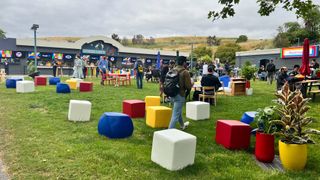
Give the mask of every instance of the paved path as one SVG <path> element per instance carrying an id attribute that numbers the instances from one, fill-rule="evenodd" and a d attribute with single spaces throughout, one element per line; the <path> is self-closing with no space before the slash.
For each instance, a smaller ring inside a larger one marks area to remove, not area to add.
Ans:
<path id="1" fill-rule="evenodd" d="M 0 180 L 8 180 L 9 179 L 7 175 L 4 173 L 3 169 L 4 169 L 3 164 L 0 159 Z"/>

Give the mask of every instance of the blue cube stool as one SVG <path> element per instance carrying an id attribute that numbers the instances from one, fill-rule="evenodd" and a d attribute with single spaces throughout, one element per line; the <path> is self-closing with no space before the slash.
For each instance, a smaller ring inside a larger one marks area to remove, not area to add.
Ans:
<path id="1" fill-rule="evenodd" d="M 7 79 L 6 82 L 6 88 L 16 88 L 16 82 L 18 81 L 22 81 L 22 79 L 18 79 L 10 78 L 11 79 Z"/>
<path id="2" fill-rule="evenodd" d="M 50 77 L 49 80 L 49 85 L 57 85 L 57 83 L 60 83 L 60 78 L 58 77 Z"/>
<path id="3" fill-rule="evenodd" d="M 224 75 L 224 76 L 219 77 L 219 81 L 222 81 L 223 82 L 223 86 L 226 87 L 228 87 L 229 81 L 230 83 L 230 77 L 228 75 Z"/>
<path id="4" fill-rule="evenodd" d="M 257 112 L 253 111 L 249 111 L 251 112 L 245 112 L 242 117 L 241 120 L 241 122 L 248 124 L 250 124 L 254 119 Z"/>
<path id="5" fill-rule="evenodd" d="M 133 132 L 134 127 L 131 119 L 128 115 L 120 113 L 112 112 L 105 112 L 100 118 L 98 125 L 98 133 L 105 136 L 109 138 L 125 138 L 131 136 Z"/>
<path id="6" fill-rule="evenodd" d="M 57 93 L 70 93 L 71 91 L 69 85 L 64 83 L 57 83 L 56 90 Z"/>

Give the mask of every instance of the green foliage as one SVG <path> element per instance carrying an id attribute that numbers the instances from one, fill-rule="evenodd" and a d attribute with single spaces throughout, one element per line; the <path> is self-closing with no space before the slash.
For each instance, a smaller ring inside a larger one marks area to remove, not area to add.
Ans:
<path id="1" fill-rule="evenodd" d="M 222 41 L 215 36 L 208 36 L 207 38 L 207 42 L 208 46 L 219 46 L 220 45 L 220 41 Z"/>
<path id="2" fill-rule="evenodd" d="M 122 45 L 126 46 L 130 43 L 129 42 L 128 38 L 124 37 L 123 38 L 121 41 Z"/>
<path id="3" fill-rule="evenodd" d="M 278 129 L 275 125 L 271 124 L 271 121 L 280 118 L 278 114 L 277 114 L 275 110 L 276 106 L 269 106 L 262 109 L 260 107 L 257 111 L 257 113 L 255 116 L 255 121 L 259 132 L 262 132 L 266 134 L 271 134 L 278 131 Z"/>
<path id="4" fill-rule="evenodd" d="M 192 54 L 193 58 L 197 59 L 198 60 L 203 60 L 203 58 L 208 59 L 208 56 L 211 60 L 212 58 L 212 49 L 209 47 L 203 46 L 199 46 L 193 50 Z M 191 58 L 191 55 L 190 56 Z"/>
<path id="5" fill-rule="evenodd" d="M 241 69 L 241 72 L 242 76 L 248 80 L 250 80 L 254 77 L 254 73 L 257 72 L 258 69 L 248 61 L 246 61 L 244 65 Z"/>
<path id="6" fill-rule="evenodd" d="M 282 88 L 281 92 L 276 93 L 278 106 L 275 110 L 278 112 L 281 119 L 272 121 L 271 123 L 282 127 L 280 131 L 274 134 L 281 135 L 282 141 L 288 144 L 299 144 L 316 143 L 310 138 L 309 134 L 316 134 L 320 135 L 320 131 L 313 129 L 303 129 L 312 123 L 313 118 L 307 116 L 306 112 L 307 113 L 311 107 L 307 105 L 310 99 L 308 98 L 304 98 L 299 90 L 293 91 L 295 92 L 290 91 L 289 85 L 290 84 L 286 83 Z"/>
<path id="7" fill-rule="evenodd" d="M 204 55 L 206 56 L 201 57 L 201 61 L 208 63 L 212 62 L 212 58 L 208 55 Z"/>
<path id="8" fill-rule="evenodd" d="M 236 43 L 247 42 L 248 41 L 248 37 L 245 35 L 240 35 L 236 41 Z"/>
<path id="9" fill-rule="evenodd" d="M 259 7 L 258 13 L 262 16 L 268 16 L 279 6 L 288 11 L 294 11 L 298 18 L 299 17 L 304 17 L 309 16 L 309 10 L 316 6 L 312 3 L 312 0 L 261 0 L 257 0 Z M 240 3 L 240 0 L 220 0 L 217 2 L 223 6 L 221 10 L 219 11 L 209 11 L 208 15 L 208 19 L 212 19 L 212 21 L 214 21 L 220 18 L 224 19 L 235 15 L 235 8 L 234 6 Z"/>
<path id="10" fill-rule="evenodd" d="M 144 42 L 144 36 L 140 34 L 136 35 L 135 34 L 133 38 L 132 39 L 132 44 L 143 44 Z"/>
<path id="11" fill-rule="evenodd" d="M 6 37 L 6 32 L 4 32 L 1 28 L 0 31 L 0 39 L 5 39 Z"/>
<path id="12" fill-rule="evenodd" d="M 234 43 L 227 43 L 229 44 L 225 44 L 218 47 L 216 52 L 215 53 L 215 58 L 219 58 L 221 63 L 224 63 L 228 61 L 231 64 L 235 64 L 235 53 L 239 51 L 241 51 L 241 47 L 238 44 Z"/>
<path id="13" fill-rule="evenodd" d="M 118 34 L 113 33 L 111 37 L 113 38 L 111 39 L 115 39 L 113 40 L 120 42 L 121 41 L 119 36 L 118 35 Z"/>
<path id="14" fill-rule="evenodd" d="M 307 38 L 312 42 L 319 41 L 320 39 L 320 15 L 319 6 L 316 6 L 316 7 L 310 10 L 308 16 L 302 17 L 304 21 L 304 26 L 301 25 L 297 22 L 288 22 L 278 28 L 278 33 L 275 38 L 273 42 L 276 47 L 287 47 L 293 45 L 300 45 L 302 44 L 304 39 Z"/>

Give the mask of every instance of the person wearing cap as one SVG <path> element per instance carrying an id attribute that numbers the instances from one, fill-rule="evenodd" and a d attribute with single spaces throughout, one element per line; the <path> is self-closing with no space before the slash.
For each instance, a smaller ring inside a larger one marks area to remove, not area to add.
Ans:
<path id="1" fill-rule="evenodd" d="M 168 128 L 170 129 L 175 128 L 177 122 L 179 122 L 181 129 L 183 130 L 189 125 L 189 121 L 184 123 L 182 116 L 182 112 L 183 106 L 185 102 L 186 92 L 191 90 L 192 87 L 191 80 L 189 72 L 185 70 L 184 66 L 186 62 L 186 57 L 180 56 L 177 59 L 177 64 L 175 68 L 174 68 L 179 74 L 179 92 L 176 96 L 172 97 L 171 98 L 171 99 L 173 103 L 173 110 L 171 120 Z"/>

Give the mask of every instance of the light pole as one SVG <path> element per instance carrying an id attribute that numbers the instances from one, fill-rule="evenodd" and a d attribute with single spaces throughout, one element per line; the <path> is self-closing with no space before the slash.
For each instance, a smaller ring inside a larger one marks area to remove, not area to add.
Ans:
<path id="1" fill-rule="evenodd" d="M 39 25 L 37 24 L 33 24 L 31 28 L 31 30 L 34 30 L 34 52 L 35 66 L 36 72 L 37 70 L 37 53 L 36 38 L 36 32 L 39 27 Z"/>
<path id="2" fill-rule="evenodd" d="M 298 46 L 300 46 L 300 38 L 297 38 L 298 42 Z"/>

